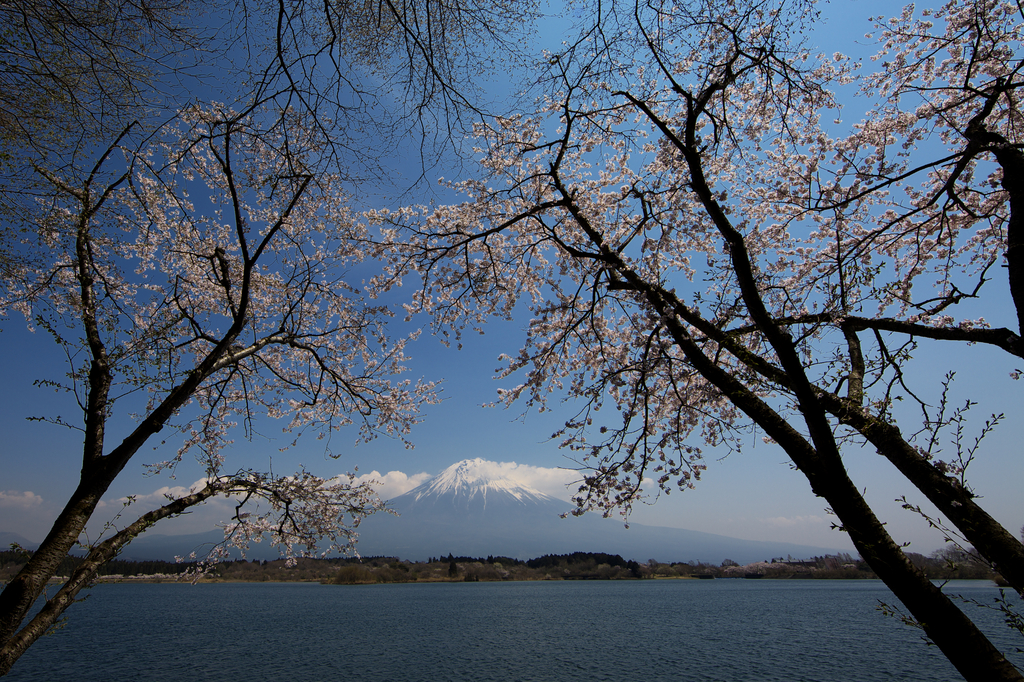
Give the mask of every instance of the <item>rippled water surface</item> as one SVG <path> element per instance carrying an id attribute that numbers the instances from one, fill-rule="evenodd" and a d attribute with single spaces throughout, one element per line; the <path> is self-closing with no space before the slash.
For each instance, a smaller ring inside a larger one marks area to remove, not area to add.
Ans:
<path id="1" fill-rule="evenodd" d="M 325 586 L 314 584 L 127 584 L 97 586 L 86 601 L 71 608 L 66 628 L 40 640 L 15 666 L 8 679 L 18 681 L 331 680 L 721 680 L 726 681 L 961 680 L 939 651 L 923 642 L 918 631 L 878 612 L 878 600 L 894 601 L 879 581 L 675 581 L 555 582 Z M 995 613 L 968 605 L 965 610 L 993 636 L 1004 651 L 1024 644 L 1011 636 Z M 992 583 L 952 582 L 946 590 L 990 603 L 999 593 Z"/>

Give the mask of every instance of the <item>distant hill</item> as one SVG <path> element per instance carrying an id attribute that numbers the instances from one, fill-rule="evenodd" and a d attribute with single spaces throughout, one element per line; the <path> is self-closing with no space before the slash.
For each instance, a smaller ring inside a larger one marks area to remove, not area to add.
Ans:
<path id="1" fill-rule="evenodd" d="M 0 549 L 8 549 L 11 544 L 17 544 L 25 549 L 35 549 L 38 545 L 38 543 L 33 542 L 16 533 L 4 531 L 0 531 Z"/>

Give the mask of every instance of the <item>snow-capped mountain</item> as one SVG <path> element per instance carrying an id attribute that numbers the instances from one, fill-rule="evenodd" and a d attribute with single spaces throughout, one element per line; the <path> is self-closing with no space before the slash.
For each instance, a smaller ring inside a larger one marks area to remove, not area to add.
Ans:
<path id="1" fill-rule="evenodd" d="M 575 552 L 606 552 L 642 562 L 652 558 L 662 561 L 705 561 L 717 564 L 728 558 L 743 564 L 785 555 L 810 556 L 837 552 L 833 549 L 772 542 L 742 540 L 698 531 L 631 524 L 627 530 L 619 520 L 601 518 L 598 514 L 561 518 L 572 506 L 514 479 L 516 464 L 501 464 L 478 458 L 457 462 L 423 484 L 388 501 L 388 505 L 401 515 L 375 514 L 360 524 L 358 550 L 364 556 L 396 556 L 403 559 L 423 560 L 431 556 L 507 556 L 520 559 Z M 204 543 L 217 542 L 222 536 L 218 530 L 207 534 L 192 536 L 163 536 L 146 534 L 131 544 L 124 558 L 147 559 L 185 555 Z M 249 558 L 272 559 L 278 555 L 266 543 L 254 546 Z"/>
<path id="2" fill-rule="evenodd" d="M 469 556 L 507 556 L 522 559 L 581 551 L 617 553 L 628 559 L 671 561 L 697 560 L 718 563 L 727 558 L 744 563 L 785 555 L 808 556 L 833 553 L 838 550 L 780 543 L 749 541 L 689 530 L 631 524 L 627 530 L 619 520 L 601 518 L 599 514 L 561 518 L 572 506 L 507 476 L 510 467 L 478 458 L 457 462 L 419 486 L 387 502 L 401 516 L 397 517 L 379 514 L 366 519 L 360 527 L 359 552 L 365 556 L 383 555 L 415 560 L 450 554 Z"/>
<path id="3" fill-rule="evenodd" d="M 454 512 L 475 515 L 485 512 L 490 507 L 492 512 L 518 507 L 525 511 L 533 508 L 558 506 L 558 514 L 566 508 L 567 504 L 529 486 L 508 478 L 496 463 L 479 458 L 462 460 L 450 466 L 436 476 L 410 491 L 391 500 L 390 505 L 399 510 L 420 511 L 431 507 L 449 509 Z"/>

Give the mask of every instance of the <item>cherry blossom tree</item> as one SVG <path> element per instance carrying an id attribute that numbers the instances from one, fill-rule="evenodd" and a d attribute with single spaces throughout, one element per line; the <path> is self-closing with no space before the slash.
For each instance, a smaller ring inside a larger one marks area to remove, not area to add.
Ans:
<path id="1" fill-rule="evenodd" d="M 1016 3 L 974 0 L 878 20 L 879 56 L 866 67 L 842 54 L 819 55 L 800 40 L 816 13 L 812 2 L 602 2 L 598 21 L 548 59 L 541 77 L 548 89 L 537 111 L 483 120 L 477 130 L 482 176 L 450 185 L 468 196 L 465 204 L 371 212 L 392 266 L 376 283 L 384 289 L 413 274 L 424 281 L 408 312 L 432 314 L 438 327 L 459 330 L 497 316 L 511 319 L 527 306 L 532 312 L 525 348 L 507 356 L 501 377 L 526 376 L 499 400 L 544 410 L 555 400 L 570 403 L 574 412 L 555 436 L 588 467 L 576 501 L 579 512 L 630 507 L 649 478 L 664 492 L 693 486 L 705 467 L 701 447 L 739 447 L 752 429 L 780 446 L 837 518 L 837 523 L 926 633 L 968 680 L 1022 679 L 1019 673 L 958 608 L 915 568 L 869 506 L 844 465 L 843 449 L 873 447 L 935 505 L 947 522 L 1024 596 L 1024 546 L 981 507 L 965 471 L 985 447 L 958 444 L 952 457 L 939 458 L 944 432 L 964 424 L 965 411 L 951 409 L 944 390 L 932 397 L 910 379 L 917 339 L 941 342 L 954 355 L 984 343 L 1023 358 L 1024 272 L 1016 246 L 1024 217 L 1020 112 L 1022 11 Z M 998 273 L 1006 274 L 1016 321 L 998 329 L 976 314 L 978 300 L 999 310 Z M 853 102 L 864 107 L 864 120 L 850 127 L 838 121 Z M 997 415 L 980 428 L 982 437 L 1000 419 Z"/>
<path id="2" fill-rule="evenodd" d="M 20 313 L 65 349 L 70 373 L 52 388 L 73 394 L 83 421 L 47 418 L 58 426 L 82 431 L 81 484 L 24 570 L 0 593 L 0 676 L 58 619 L 102 563 L 150 525 L 218 495 L 234 499 L 238 507 L 214 556 L 269 535 L 287 556 L 350 548 L 360 518 L 382 508 L 371 489 L 348 478 L 325 480 L 303 470 L 288 477 L 227 464 L 225 456 L 236 430 L 248 436 L 261 415 L 287 420 L 289 430 L 325 433 L 351 425 L 364 440 L 383 434 L 404 440 L 422 402 L 435 399 L 433 385 L 402 380 L 405 341 L 386 332 L 387 307 L 369 304 L 347 278 L 350 269 L 364 266 L 366 235 L 347 209 L 361 181 L 390 179 L 382 158 L 402 142 L 419 149 L 426 166 L 439 143 L 453 147 L 466 111 L 479 115 L 477 79 L 498 50 L 512 59 L 534 3 L 441 1 L 196 3 L 140 0 L 34 2 L 14 0 L 0 7 L 4 23 L 0 80 L 6 87 L 0 119 L 0 315 Z M 26 625 L 28 611 L 80 535 L 114 479 L 158 433 L 160 444 L 181 439 L 175 458 L 153 466 L 159 472 L 192 453 L 206 466 L 206 483 L 131 522 L 108 526 L 77 571 Z M 124 434 L 121 418 L 135 421 Z"/>
<path id="3" fill-rule="evenodd" d="M 190 26 L 190 3 L 174 0 L 158 2 L 119 0 L 99 3 L 75 0 L 11 0 L 0 7 L 4 49 L 0 59 L 0 149 L 5 160 L 20 154 L 23 148 L 57 150 L 80 134 L 114 134 L 146 104 L 152 104 L 152 79 L 186 66 L 168 58 L 198 47 L 199 33 Z"/>
<path id="4" fill-rule="evenodd" d="M 54 187 L 57 200 L 19 217 L 34 237 L 20 246 L 35 253 L 7 284 L 4 306 L 22 314 L 64 348 L 69 362 L 68 381 L 54 387 L 74 394 L 83 416 L 81 425 L 56 417 L 53 422 L 82 432 L 81 482 L 47 536 L 23 569 L 0 593 L 0 673 L 5 673 L 27 647 L 53 625 L 103 563 L 146 528 L 219 494 L 237 502 L 235 517 L 225 527 L 224 544 L 243 548 L 266 533 L 289 557 L 350 550 L 360 518 L 383 507 L 370 486 L 348 478 L 324 479 L 303 471 L 288 476 L 229 466 L 226 455 L 236 424 L 247 431 L 260 414 L 285 420 L 289 431 L 329 431 L 352 425 L 364 441 L 380 434 L 403 439 L 417 419 L 418 405 L 434 399 L 434 385 L 402 378 L 405 339 L 390 339 L 386 331 L 387 308 L 371 305 L 344 278 L 365 256 L 365 231 L 352 217 L 341 177 L 308 170 L 324 142 L 304 115 L 241 116 L 227 109 L 186 110 L 166 141 L 133 153 L 121 136 L 85 173 L 58 173 L 39 165 L 38 172 Z M 112 481 L 158 432 L 163 442 L 177 436 L 182 444 L 173 459 L 153 465 L 163 470 L 194 453 L 206 469 L 206 484 L 122 526 L 115 524 L 89 546 L 84 562 L 24 627 L 20 625 L 62 560 L 75 545 Z M 115 414 L 135 414 L 127 433 L 112 426 Z M 286 122 L 266 130 L 264 120 Z"/>
<path id="5" fill-rule="evenodd" d="M 53 190 L 32 168 L 43 159 L 49 168 L 90 167 L 98 153 L 131 122 L 137 135 L 157 129 L 189 102 L 228 102 L 240 112 L 256 110 L 302 111 L 319 130 L 324 142 L 317 159 L 318 169 L 344 174 L 356 183 L 372 179 L 377 189 L 396 186 L 396 174 L 381 160 L 388 155 L 365 150 L 418 150 L 424 169 L 461 144 L 464 119 L 481 114 L 482 77 L 497 65 L 511 63 L 522 51 L 521 38 L 534 14 L 534 2 L 444 0 L 364 3 L 268 2 L 258 1 L 193 3 L 180 0 L 114 0 L 98 3 L 85 0 L 11 0 L 0 7 L 2 50 L 0 66 L 0 216 L 16 213 L 25 197 Z M 0 273 L 7 268 L 17 250 L 14 231 L 0 230 Z M 399 181 L 405 191 L 418 180 L 415 176 Z"/>
<path id="6" fill-rule="evenodd" d="M 4 50 L 0 58 L 0 159 L 22 156 L 25 150 L 67 153 L 76 137 L 116 134 L 125 123 L 149 117 L 157 107 L 172 113 L 207 88 L 223 100 L 247 104 L 283 96 L 293 108 L 319 113 L 324 127 L 352 118 L 370 124 L 379 134 L 390 126 L 443 134 L 460 121 L 465 110 L 477 109 L 478 79 L 499 54 L 512 60 L 518 52 L 517 41 L 532 15 L 534 3 L 392 0 L 359 3 L 271 2 L 260 1 L 191 3 L 181 0 L 111 0 L 99 3 L 82 0 L 11 0 L 0 7 Z M 357 130 L 332 129 L 332 138 L 339 143 Z M 405 103 L 407 110 L 381 106 L 381 99 Z"/>

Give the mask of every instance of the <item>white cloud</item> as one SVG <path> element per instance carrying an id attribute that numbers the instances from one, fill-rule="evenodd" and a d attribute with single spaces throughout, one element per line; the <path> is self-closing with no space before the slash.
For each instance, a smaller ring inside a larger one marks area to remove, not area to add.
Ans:
<path id="1" fill-rule="evenodd" d="M 376 471 L 356 477 L 354 483 L 364 483 L 371 480 L 377 482 L 377 492 L 381 499 L 387 500 L 407 492 L 431 478 L 430 474 L 424 472 L 408 475 L 400 471 L 391 471 L 383 475 Z"/>
<path id="2" fill-rule="evenodd" d="M 820 516 L 811 515 L 807 516 L 800 516 L 786 517 L 782 516 L 762 519 L 762 522 L 767 525 L 778 528 L 791 527 L 805 525 L 819 525 L 824 523 L 825 519 Z"/>
<path id="3" fill-rule="evenodd" d="M 31 491 L 0 491 L 0 507 L 10 508 L 27 509 L 35 507 L 43 503 L 43 498 Z"/>
<path id="4" fill-rule="evenodd" d="M 496 468 L 496 473 L 512 480 L 536 489 L 559 499 L 568 499 L 571 492 L 575 492 L 576 486 L 566 488 L 571 484 L 579 480 L 581 476 L 579 472 L 568 469 L 539 467 L 511 462 L 493 463 Z"/>
<path id="5" fill-rule="evenodd" d="M 139 507 L 141 512 L 164 506 L 170 501 L 192 493 L 206 485 L 207 478 L 196 480 L 191 486 L 163 486 L 151 492 L 132 495 L 130 507 Z M 96 509 L 118 509 L 124 506 L 129 502 L 129 498 L 125 496 L 117 499 L 100 501 Z"/>
<path id="6" fill-rule="evenodd" d="M 196 482 L 192 487 L 178 486 L 163 486 L 148 494 L 134 495 L 134 504 L 144 504 L 148 506 L 162 506 L 170 501 L 170 499 L 176 499 L 189 494 L 200 487 L 205 484 L 205 480 Z M 125 502 L 128 498 L 121 498 L 118 502 Z"/>

